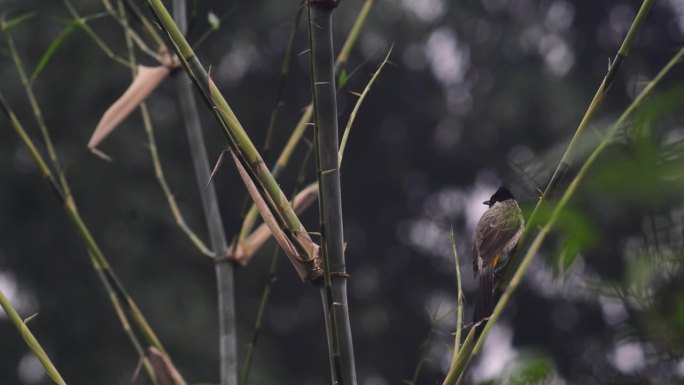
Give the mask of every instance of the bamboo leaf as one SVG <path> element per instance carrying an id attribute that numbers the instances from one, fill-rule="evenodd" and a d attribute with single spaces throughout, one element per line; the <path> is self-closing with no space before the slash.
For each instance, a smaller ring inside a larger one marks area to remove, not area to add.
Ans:
<path id="1" fill-rule="evenodd" d="M 38 12 L 33 11 L 27 12 L 20 15 L 7 21 L 4 20 L 5 14 L 2 15 L 1 28 L 3 32 L 7 32 L 13 28 L 30 19 L 36 16 Z"/>
<path id="2" fill-rule="evenodd" d="M 348 75 L 346 71 L 346 69 L 342 69 L 339 74 L 338 77 L 338 86 L 339 88 L 343 88 L 346 84 L 348 80 Z"/>
<path id="3" fill-rule="evenodd" d="M 41 57 L 32 74 L 30 78 L 31 84 L 34 81 L 54 55 L 65 39 L 78 27 L 80 23 L 76 20 L 72 20 L 67 26 L 53 41 Z"/>

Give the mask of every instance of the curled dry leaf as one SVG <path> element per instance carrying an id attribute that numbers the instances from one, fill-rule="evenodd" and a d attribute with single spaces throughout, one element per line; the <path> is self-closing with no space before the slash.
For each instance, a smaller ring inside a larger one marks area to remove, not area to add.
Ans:
<path id="1" fill-rule="evenodd" d="M 102 117 L 94 131 L 87 146 L 90 151 L 106 160 L 112 160 L 109 156 L 98 149 L 97 146 L 126 118 L 167 78 L 171 71 L 180 65 L 176 57 L 171 58 L 167 53 L 162 53 L 163 63 L 159 66 L 151 67 L 139 65 L 137 68 L 137 74 L 135 78 L 128 88 L 120 98 L 108 108 Z"/>

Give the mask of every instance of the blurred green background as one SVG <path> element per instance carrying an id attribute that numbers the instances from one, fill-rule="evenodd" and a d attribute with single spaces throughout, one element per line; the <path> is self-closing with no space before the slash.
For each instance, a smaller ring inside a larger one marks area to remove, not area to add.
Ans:
<path id="1" fill-rule="evenodd" d="M 351 315 L 360 385 L 396 384 L 411 378 L 430 328 L 430 316 L 453 310 L 456 300 L 454 265 L 449 246 L 449 229 L 453 225 L 461 258 L 469 320 L 475 286 L 470 269 L 471 231 L 485 208 L 482 204 L 502 182 L 512 189 L 523 206 L 531 207 L 547 182 L 640 5 L 641 1 L 421 0 L 377 0 L 347 68 L 357 69 L 345 88 L 360 92 L 392 43 L 391 60 L 360 110 L 345 156 L 342 183 Z M 683 163 L 684 69 L 680 64 L 663 82 L 652 101 L 625 127 L 594 168 L 524 280 L 470 372 L 472 383 L 684 383 Z M 123 282 L 190 383 L 218 383 L 217 315 L 213 262 L 198 253 L 175 223 L 154 174 L 139 113 L 128 119 L 101 147 L 115 160 L 108 164 L 86 150 L 86 142 L 104 110 L 128 87 L 130 71 L 107 58 L 81 29 L 67 38 L 33 86 L 82 213 Z M 0 287 L 24 317 L 39 313 L 29 324 L 68 383 L 130 384 L 138 361 L 92 268 L 84 245 L 4 116 L 0 125 Z M 189 1 L 193 16 L 189 39 L 195 42 L 209 26 L 208 12 L 224 16 L 221 26 L 197 51 L 256 144 L 262 143 L 277 90 L 278 74 L 298 1 Z M 288 261 L 282 260 L 249 382 L 256 384 L 321 384 L 330 381 L 324 327 L 317 291 L 299 281 Z M 599 114 L 586 131 L 579 157 L 568 173 L 568 181 L 608 126 L 684 42 L 684 1 L 666 0 L 655 3 Z M 174 86 L 168 81 L 148 99 L 160 152 L 169 183 L 191 227 L 207 238 Z M 0 12 L 37 11 L 37 15 L 11 31 L 20 53 L 30 70 L 70 18 L 61 1 L 0 0 Z M 240 355 L 245 355 L 274 245 L 270 241 L 247 267 L 235 271 Z M 310 98 L 306 32 L 301 24 L 295 39 L 294 57 L 274 140 L 282 146 Z M 48 384 L 42 370 L 4 314 L 0 312 L 0 384 Z M 417 383 L 440 383 L 448 368 L 455 318 L 452 312 L 435 325 L 437 334 L 426 344 L 426 363 Z M 0 90 L 36 140 L 40 137 L 4 40 L 0 41 Z M 245 191 L 233 167 L 225 167 L 215 179 L 226 229 L 237 229 Z M 336 47 L 340 46 L 364 1 L 344 0 L 334 15 Z M 126 44 L 116 22 L 105 16 L 89 23 L 121 56 Z M 211 116 L 200 103 L 207 146 L 214 160 L 226 145 Z M 296 171 L 306 151 L 301 144 L 290 171 L 280 181 L 285 192 L 294 188 Z M 345 90 L 339 97 L 340 122 L 344 124 L 357 98 Z M 75 1 L 82 16 L 103 12 L 100 2 Z M 318 215 L 311 209 L 303 217 L 308 230 L 315 231 Z M 308 181 L 314 179 L 314 164 L 309 165 Z"/>

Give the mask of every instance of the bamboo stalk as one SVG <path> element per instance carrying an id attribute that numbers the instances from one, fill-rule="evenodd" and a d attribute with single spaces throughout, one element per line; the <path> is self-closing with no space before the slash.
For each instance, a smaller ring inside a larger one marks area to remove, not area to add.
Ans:
<path id="1" fill-rule="evenodd" d="M 325 312 L 333 383 L 342 384 L 357 384 L 346 287 L 347 277 L 345 264 L 341 192 L 338 151 L 339 153 L 335 75 L 332 36 L 332 14 L 337 5 L 337 1 L 308 1 L 311 68 L 311 76 L 314 110 L 315 151 L 317 156 L 317 168 L 319 184 L 319 205 L 321 236 L 321 247 L 324 264 L 324 284 L 321 289 Z"/>
<path id="2" fill-rule="evenodd" d="M 201 129 L 199 116 L 190 81 L 185 77 L 179 76 L 174 79 L 191 151 L 197 184 L 209 233 L 212 249 L 217 256 L 225 256 L 228 251 L 228 246 L 225 236 L 225 232 L 219 209 L 219 205 L 214 184 L 207 185 L 210 175 L 209 159 Z M 217 258 L 215 266 L 217 289 L 219 324 L 220 377 L 221 385 L 238 385 L 236 317 L 233 262 L 225 258 Z M 181 31 L 187 31 L 186 0 L 173 0 L 174 18 Z"/>
<path id="3" fill-rule="evenodd" d="M 59 385 L 66 385 L 66 383 L 42 347 L 28 327 L 27 323 L 30 318 L 26 320 L 22 320 L 2 291 L 0 289 L 0 305 L 8 316 L 10 320 L 18 330 L 20 334 L 25 341 L 27 345 L 38 359 L 45 370 L 47 375 L 51 378 L 53 382 Z"/>

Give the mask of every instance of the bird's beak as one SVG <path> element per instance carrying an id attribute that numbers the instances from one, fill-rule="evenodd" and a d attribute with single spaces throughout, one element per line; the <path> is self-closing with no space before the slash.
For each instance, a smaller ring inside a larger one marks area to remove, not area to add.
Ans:
<path id="1" fill-rule="evenodd" d="M 486 205 L 490 206 L 490 201 L 488 200 L 486 201 L 484 201 L 483 204 Z"/>

